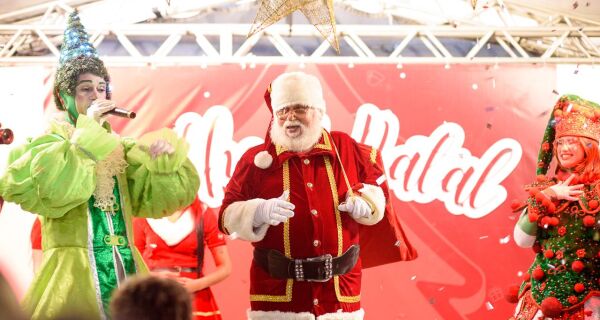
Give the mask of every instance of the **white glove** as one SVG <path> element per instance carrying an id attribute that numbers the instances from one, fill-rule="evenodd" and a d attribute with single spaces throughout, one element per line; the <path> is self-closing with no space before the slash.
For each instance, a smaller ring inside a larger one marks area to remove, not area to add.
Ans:
<path id="1" fill-rule="evenodd" d="M 289 191 L 286 189 L 280 197 L 266 200 L 257 206 L 252 224 L 255 228 L 265 224 L 269 224 L 273 226 L 279 225 L 280 223 L 285 222 L 290 218 L 294 216 L 294 213 L 295 205 L 287 201 Z"/>
<path id="2" fill-rule="evenodd" d="M 110 100 L 94 100 L 88 108 L 85 115 L 92 119 L 101 125 L 106 121 L 106 117 L 108 116 L 107 112 L 115 108 L 116 106 L 114 102 Z"/>
<path id="3" fill-rule="evenodd" d="M 364 218 L 369 217 L 373 211 L 371 207 L 362 197 L 358 196 L 351 196 L 347 197 L 346 201 L 340 204 L 338 207 L 339 210 L 347 212 L 355 219 Z"/>
<path id="4" fill-rule="evenodd" d="M 562 182 L 558 182 L 558 183 L 544 190 L 544 193 L 551 196 L 551 197 L 559 200 L 563 200 L 576 201 L 578 200 L 577 196 L 581 195 L 584 191 L 580 189 L 582 189 L 584 185 L 583 184 L 579 184 L 571 186 L 569 185 L 575 176 L 573 173 L 569 178 Z"/>
<path id="5" fill-rule="evenodd" d="M 166 154 L 173 154 L 175 151 L 174 147 L 167 141 L 165 140 L 159 139 L 152 143 L 149 149 L 149 152 L 152 158 L 154 159 L 161 155 Z"/>

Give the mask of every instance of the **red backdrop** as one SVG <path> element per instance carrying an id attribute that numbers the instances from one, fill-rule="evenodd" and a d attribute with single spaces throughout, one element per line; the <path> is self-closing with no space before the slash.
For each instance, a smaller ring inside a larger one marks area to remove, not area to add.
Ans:
<path id="1" fill-rule="evenodd" d="M 533 258 L 533 251 L 516 247 L 512 239 L 512 231 L 517 215 L 511 212 L 510 204 L 513 199 L 525 197 L 521 187 L 534 179 L 536 158 L 548 111 L 558 97 L 553 92 L 556 77 L 554 67 L 504 66 L 497 68 L 485 66 L 406 66 L 400 69 L 393 65 L 325 65 L 307 67 L 304 71 L 318 76 L 322 82 L 332 129 L 352 133 L 354 138 L 380 147 L 388 168 L 388 177 L 393 190 L 396 211 L 419 255 L 417 261 L 393 264 L 364 270 L 362 303 L 368 319 L 506 319 L 515 307 L 504 300 L 504 291 L 510 285 L 520 283 L 520 272 L 525 272 Z M 210 67 L 138 68 L 111 68 L 114 101 L 139 113 L 136 120 L 113 119 L 112 124 L 122 135 L 137 136 L 152 129 L 176 126 L 191 144 L 191 156 L 202 177 L 201 199 L 213 207 L 218 206 L 226 182 L 242 152 L 251 145 L 264 137 L 270 116 L 263 100 L 264 89 L 276 76 L 295 67 L 258 65 L 254 68 L 227 65 Z M 234 266 L 233 276 L 213 288 L 224 319 L 243 319 L 248 305 L 248 278 L 251 249 L 250 244 L 235 240 L 228 243 Z"/>

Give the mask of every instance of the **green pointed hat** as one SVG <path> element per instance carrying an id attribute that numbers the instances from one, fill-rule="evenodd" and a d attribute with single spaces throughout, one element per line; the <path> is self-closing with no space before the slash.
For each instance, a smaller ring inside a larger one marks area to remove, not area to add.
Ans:
<path id="1" fill-rule="evenodd" d="M 553 148 L 554 140 L 563 136 L 575 136 L 584 137 L 599 141 L 600 137 L 600 105 L 581 98 L 575 95 L 562 95 L 553 108 L 547 125 L 544 134 L 541 146 L 538 155 L 537 174 L 542 176 L 546 174 L 553 157 Z"/>
<path id="2" fill-rule="evenodd" d="M 103 62 L 99 59 L 97 51 L 89 41 L 89 36 L 81 22 L 77 10 L 69 14 L 67 27 L 64 32 L 64 39 L 61 48 L 59 64 L 55 75 L 54 92 L 55 104 L 59 110 L 67 111 L 69 115 L 69 119 L 73 124 L 79 115 L 75 107 L 74 95 L 79 75 L 86 73 L 91 73 L 100 77 L 104 78 L 107 83 L 107 99 L 110 99 L 110 95 L 109 76 Z"/>

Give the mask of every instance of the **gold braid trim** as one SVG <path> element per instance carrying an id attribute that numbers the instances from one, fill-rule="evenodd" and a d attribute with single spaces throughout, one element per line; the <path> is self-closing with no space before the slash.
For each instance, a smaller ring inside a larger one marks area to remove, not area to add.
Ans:
<path id="1" fill-rule="evenodd" d="M 292 279 L 287 279 L 286 286 L 285 295 L 250 295 L 250 301 L 277 302 L 291 302 L 292 300 L 293 282 L 295 281 Z M 291 248 L 290 241 L 289 218 L 288 221 L 284 223 L 283 233 L 284 241 L 284 252 L 286 257 L 291 259 Z M 283 165 L 283 187 L 284 191 L 290 190 L 290 186 L 289 163 L 287 159 Z M 288 195 L 288 202 L 290 199 Z"/>
<path id="2" fill-rule="evenodd" d="M 376 162 L 377 153 L 377 149 L 376 148 L 372 148 L 370 154 L 370 162 L 373 164 L 377 163 Z"/>
<path id="3" fill-rule="evenodd" d="M 337 258 L 343 254 L 343 242 L 342 225 L 340 212 L 338 209 L 338 205 L 339 203 L 338 198 L 337 187 L 331 163 L 328 157 L 324 156 L 325 165 L 330 184 L 332 195 L 333 201 L 336 220 L 338 240 L 338 247 Z M 343 296 L 340 289 L 339 280 L 339 276 L 334 276 L 334 284 L 336 296 L 339 302 L 351 303 L 360 302 L 360 295 L 354 296 Z"/>

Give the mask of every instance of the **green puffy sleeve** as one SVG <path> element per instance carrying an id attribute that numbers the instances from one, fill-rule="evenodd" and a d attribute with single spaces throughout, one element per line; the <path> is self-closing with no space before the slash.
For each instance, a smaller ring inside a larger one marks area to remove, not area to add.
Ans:
<path id="1" fill-rule="evenodd" d="M 136 144 L 131 141 L 123 142 L 128 150 L 126 156 L 128 164 L 127 175 L 132 208 L 134 216 L 157 218 L 168 215 L 191 204 L 195 198 L 200 183 L 198 174 L 194 166 L 187 156 L 189 147 L 186 141 L 177 137 L 176 133 L 169 129 L 163 129 L 144 135 Z M 150 145 L 158 139 L 167 140 L 175 150 L 173 154 L 164 154 L 153 159 L 148 152 Z"/>
<path id="2" fill-rule="evenodd" d="M 51 133 L 30 141 L 27 145 L 15 149 L 9 156 L 9 166 L 0 180 L 0 194 L 5 200 L 19 204 L 24 210 L 51 218 L 59 218 L 72 209 L 87 201 L 95 188 L 95 173 L 96 161 L 102 160 L 115 149 L 119 142 L 117 137 L 110 134 L 94 121 L 84 116 L 79 117 L 76 128 L 65 124 L 54 123 L 51 128 Z"/>

